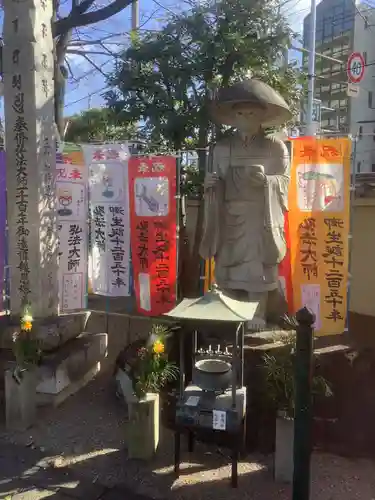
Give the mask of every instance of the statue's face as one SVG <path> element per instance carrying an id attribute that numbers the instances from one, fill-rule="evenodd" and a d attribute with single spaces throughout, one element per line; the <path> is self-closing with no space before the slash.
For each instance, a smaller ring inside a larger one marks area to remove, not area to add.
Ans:
<path id="1" fill-rule="evenodd" d="M 253 133 L 257 132 L 260 128 L 264 114 L 264 109 L 260 108 L 253 107 L 249 108 L 242 107 L 235 110 L 236 116 L 237 128 L 240 132 L 249 133 Z"/>

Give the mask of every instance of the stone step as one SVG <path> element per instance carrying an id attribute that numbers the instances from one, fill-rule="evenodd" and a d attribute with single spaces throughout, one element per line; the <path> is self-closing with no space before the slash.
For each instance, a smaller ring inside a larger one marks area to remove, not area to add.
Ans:
<path id="1" fill-rule="evenodd" d="M 251 332 L 249 331 L 245 333 L 244 340 L 245 346 L 256 346 L 266 344 L 270 344 L 276 342 L 279 338 L 284 336 L 290 334 L 290 332 L 276 327 L 274 328 L 267 328 L 267 330 L 256 332 Z"/>
<path id="2" fill-rule="evenodd" d="M 38 405 L 59 405 L 68 397 L 76 392 L 90 381 L 100 371 L 100 364 L 107 355 L 108 339 L 107 333 L 99 333 L 93 334 L 86 332 L 73 339 L 60 347 L 58 351 L 44 355 L 42 363 L 38 371 L 37 399 Z"/>

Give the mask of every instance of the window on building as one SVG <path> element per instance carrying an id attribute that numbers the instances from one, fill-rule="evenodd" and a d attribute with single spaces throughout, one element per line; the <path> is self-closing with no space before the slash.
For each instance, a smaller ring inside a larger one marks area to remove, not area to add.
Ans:
<path id="1" fill-rule="evenodd" d="M 371 170 L 374 174 L 375 170 L 375 164 L 372 164 L 371 169 Z"/>
<path id="2" fill-rule="evenodd" d="M 359 162 L 361 161 L 357 162 L 357 173 L 360 173 L 361 169 L 361 162 Z"/>
<path id="3" fill-rule="evenodd" d="M 362 139 L 363 133 L 363 128 L 361 125 L 359 128 L 358 134 L 358 138 L 361 139 Z"/>
<path id="4" fill-rule="evenodd" d="M 370 91 L 368 93 L 368 107 L 371 109 L 373 109 L 373 93 L 374 92 Z"/>

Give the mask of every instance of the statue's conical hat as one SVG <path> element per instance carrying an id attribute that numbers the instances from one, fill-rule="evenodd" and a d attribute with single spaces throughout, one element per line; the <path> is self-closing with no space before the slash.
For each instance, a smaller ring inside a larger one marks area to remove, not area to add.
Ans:
<path id="1" fill-rule="evenodd" d="M 246 79 L 246 80 L 236 83 L 228 87 L 221 88 L 216 95 L 211 101 L 210 106 L 212 117 L 216 123 L 237 127 L 237 114 L 241 107 L 244 111 L 256 106 L 257 108 L 261 107 L 264 111 L 262 114 L 262 121 L 260 125 L 264 128 L 280 126 L 292 118 L 292 114 L 287 104 L 280 94 L 262 81 L 254 79 Z"/>

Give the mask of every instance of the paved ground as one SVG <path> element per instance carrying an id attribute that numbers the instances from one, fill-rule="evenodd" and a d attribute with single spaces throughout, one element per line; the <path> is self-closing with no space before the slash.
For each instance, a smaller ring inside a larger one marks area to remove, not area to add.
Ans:
<path id="1" fill-rule="evenodd" d="M 239 495 L 242 500 L 291 500 L 291 486 L 274 482 L 272 472 L 272 458 L 249 454 L 239 465 L 239 489 L 233 489 L 229 487 L 230 468 L 226 450 L 197 443 L 194 454 L 188 455 L 184 441 L 180 479 L 176 479 L 173 473 L 173 435 L 163 431 L 158 453 L 154 460 L 145 463 L 128 459 L 126 443 L 127 426 L 124 408 L 114 397 L 114 388 L 108 375 L 103 374 L 58 408 L 39 411 L 37 425 L 23 433 L 8 433 L 0 423 L 0 500 L 31 500 L 49 498 L 56 500 L 151 500 L 237 500 Z M 353 460 L 317 453 L 312 456 L 311 500 L 375 500 L 375 461 L 359 459 Z"/>
<path id="2" fill-rule="evenodd" d="M 46 498 L 54 500 L 147 500 L 147 497 L 132 492 L 127 488 L 120 486 L 110 488 L 81 479 L 77 479 L 71 471 L 54 467 L 52 463 L 46 459 L 39 450 L 7 443 L 0 442 L 0 499 L 7 500 L 37 500 Z"/>

